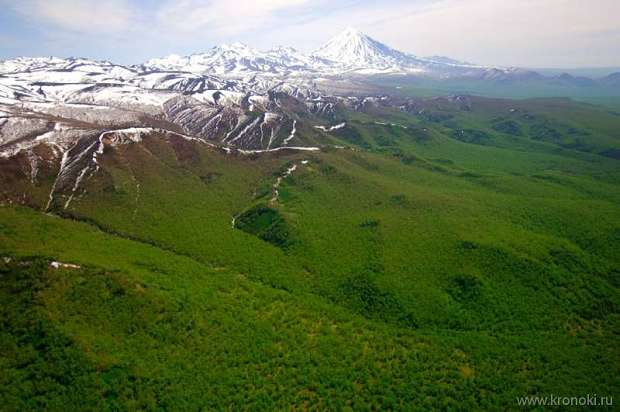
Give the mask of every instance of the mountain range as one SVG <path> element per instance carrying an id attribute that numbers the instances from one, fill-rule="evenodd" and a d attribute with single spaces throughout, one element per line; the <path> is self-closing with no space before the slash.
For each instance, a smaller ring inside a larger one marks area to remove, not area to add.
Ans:
<path id="1" fill-rule="evenodd" d="M 308 143 L 291 133 L 297 129 L 327 130 L 335 124 L 335 107 L 339 105 L 355 110 L 373 102 L 408 108 L 408 103 L 390 96 L 383 87 L 373 83 L 373 78 L 385 76 L 441 80 L 466 79 L 487 82 L 500 82 L 544 79 L 548 82 L 560 84 L 618 86 L 617 73 L 599 80 L 563 75 L 547 78 L 531 70 L 482 66 L 437 56 L 424 58 L 396 50 L 352 28 L 348 28 L 311 54 L 305 54 L 289 47 L 278 47 L 268 51 L 259 51 L 239 43 L 214 47 L 206 53 L 153 59 L 139 65 L 125 65 L 79 58 L 17 58 L 0 62 L 0 155 L 10 156 L 39 144 L 57 145 L 66 153 L 85 129 L 99 134 L 117 129 L 156 127 L 198 138 L 230 149 L 253 150 L 271 150 L 287 145 Z"/>
<path id="2" fill-rule="evenodd" d="M 148 61 L 141 66 L 142 70 L 186 71 L 198 74 L 214 74 L 230 76 L 237 76 L 246 74 L 281 75 L 325 75 L 412 74 L 437 78 L 443 78 L 459 76 L 479 76 L 489 71 L 499 70 L 505 73 L 521 72 L 521 69 L 488 67 L 461 62 L 445 57 L 437 56 L 425 58 L 402 52 L 388 46 L 353 28 L 348 28 L 310 54 L 305 54 L 291 47 L 279 47 L 266 51 L 259 51 L 241 43 L 229 45 L 217 46 L 207 52 L 184 56 L 173 55 Z"/>

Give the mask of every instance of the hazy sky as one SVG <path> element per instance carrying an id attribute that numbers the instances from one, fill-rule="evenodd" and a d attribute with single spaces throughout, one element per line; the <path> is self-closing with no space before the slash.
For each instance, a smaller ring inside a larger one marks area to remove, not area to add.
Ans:
<path id="1" fill-rule="evenodd" d="M 422 56 L 441 55 L 477 63 L 511 66 L 544 67 L 577 67 L 620 66 L 620 0 L 264 0 L 0 0 L 0 58 L 41 55 L 78 56 L 111 60 L 122 63 L 137 63 L 147 59 L 172 53 L 183 54 L 203 51 L 216 44 L 239 41 L 258 48 L 268 48 L 274 45 L 290 45 L 305 51 L 313 50 L 347 26 L 352 26 L 395 48 Z"/>

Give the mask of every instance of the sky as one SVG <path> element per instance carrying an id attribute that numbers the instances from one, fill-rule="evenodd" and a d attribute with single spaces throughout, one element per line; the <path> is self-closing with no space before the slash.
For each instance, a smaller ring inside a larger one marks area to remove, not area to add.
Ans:
<path id="1" fill-rule="evenodd" d="M 0 0 L 0 59 L 22 56 L 36 56 L 83 57 L 110 60 L 118 63 L 131 64 L 174 53 L 182 55 L 200 52 L 222 43 L 241 42 L 260 49 L 267 49 L 277 45 L 292 46 L 306 52 L 312 51 L 350 25 L 391 47 L 421 56 L 441 55 L 474 63 L 505 66 L 575 68 L 580 67 L 620 67 L 620 0 L 268 0 Z"/>

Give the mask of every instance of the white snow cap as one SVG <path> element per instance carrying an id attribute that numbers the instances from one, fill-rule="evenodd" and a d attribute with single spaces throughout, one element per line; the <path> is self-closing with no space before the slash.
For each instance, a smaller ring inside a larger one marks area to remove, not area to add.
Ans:
<path id="1" fill-rule="evenodd" d="M 406 55 L 380 42 L 375 40 L 358 30 L 352 27 L 347 27 L 345 30 L 330 40 L 323 46 L 314 52 L 315 56 L 340 63 L 344 65 L 359 67 L 368 67 L 372 66 L 387 67 L 393 66 L 406 59 Z"/>

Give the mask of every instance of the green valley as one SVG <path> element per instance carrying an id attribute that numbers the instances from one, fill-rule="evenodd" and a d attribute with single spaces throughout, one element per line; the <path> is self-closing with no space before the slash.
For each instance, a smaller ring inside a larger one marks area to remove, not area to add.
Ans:
<path id="1" fill-rule="evenodd" d="M 299 125 L 298 140 L 322 143 L 319 150 L 288 150 L 249 153 L 227 152 L 202 142 L 152 133 L 138 142 L 106 147 L 97 159 L 97 170 L 79 190 L 69 188 L 51 197 L 59 165 L 40 170 L 35 184 L 20 167 L 1 168 L 0 259 L 0 401 L 4 410 L 284 410 L 514 410 L 517 397 L 529 395 L 617 395 L 620 383 L 620 111 L 561 98 L 515 100 L 460 96 L 424 99 L 401 108 L 377 105 L 356 111 L 340 106 L 330 123 L 346 125 L 330 131 Z"/>

